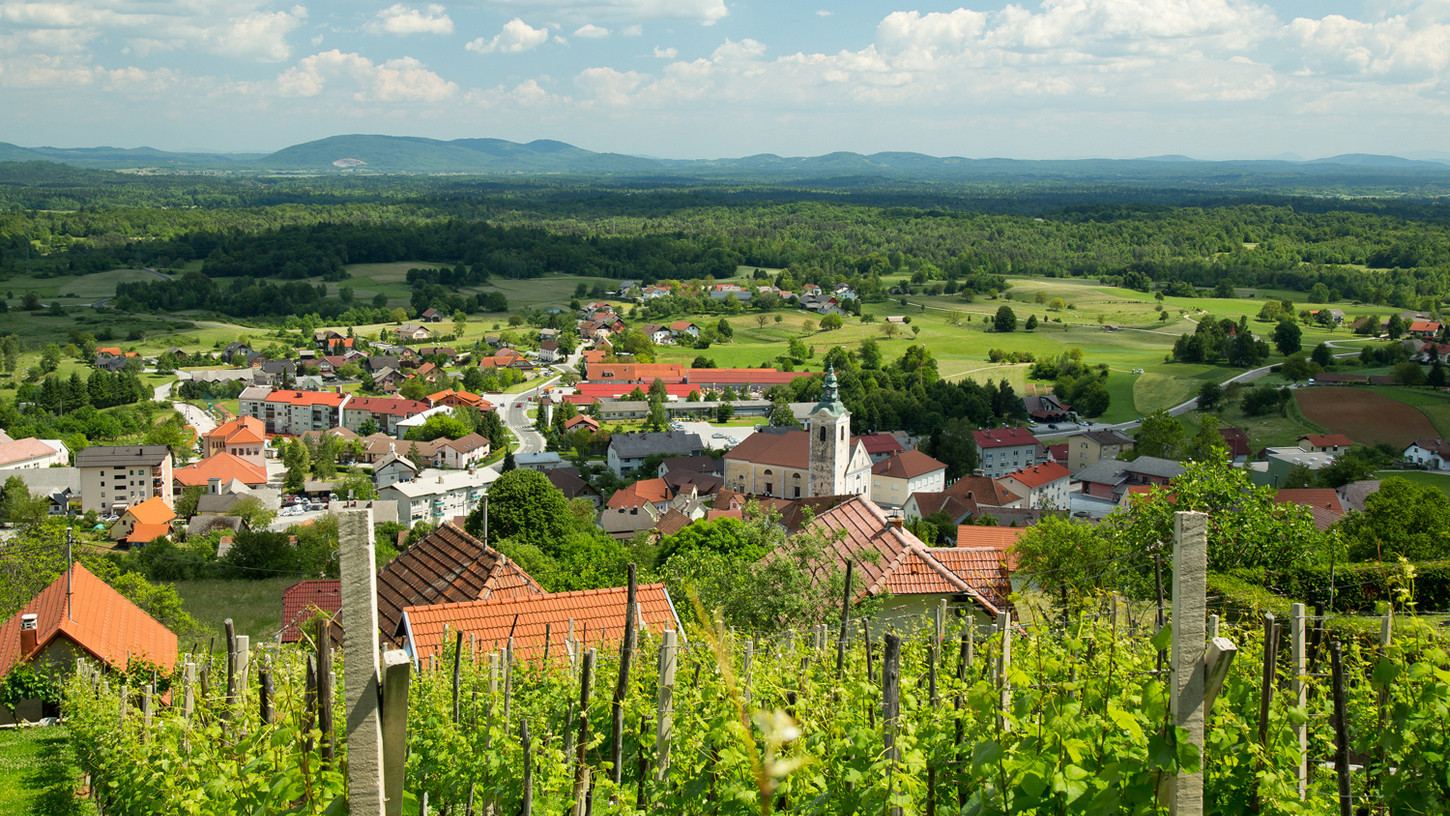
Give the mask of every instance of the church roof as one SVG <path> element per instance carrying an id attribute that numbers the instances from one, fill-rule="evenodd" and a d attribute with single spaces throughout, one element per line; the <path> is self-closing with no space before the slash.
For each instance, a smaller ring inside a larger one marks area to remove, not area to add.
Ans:
<path id="1" fill-rule="evenodd" d="M 828 367 L 825 375 L 823 392 L 820 401 L 811 409 L 811 415 L 814 416 L 820 413 L 825 413 L 833 417 L 839 417 L 847 414 L 847 409 L 840 400 L 838 382 L 833 367 Z"/>

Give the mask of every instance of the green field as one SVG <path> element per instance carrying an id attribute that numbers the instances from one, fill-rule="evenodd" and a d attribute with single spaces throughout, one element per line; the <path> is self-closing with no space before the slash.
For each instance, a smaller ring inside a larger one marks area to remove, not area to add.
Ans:
<path id="1" fill-rule="evenodd" d="M 89 800 L 76 798 L 75 793 L 81 782 L 81 775 L 68 741 L 68 733 L 65 727 L 58 726 L 0 730 L 0 773 L 4 774 L 7 783 L 0 785 L 0 812 L 12 816 L 93 816 L 98 812 Z"/>
<path id="2" fill-rule="evenodd" d="M 253 642 L 270 641 L 281 628 L 282 594 L 285 589 L 298 581 L 298 577 L 288 576 L 255 580 L 218 580 L 214 579 L 178 581 L 173 583 L 182 600 L 184 609 L 196 619 L 205 632 L 220 632 L 225 619 L 232 618 L 236 633 L 249 636 Z M 181 646 L 183 651 L 191 651 L 192 644 L 183 642 Z"/>

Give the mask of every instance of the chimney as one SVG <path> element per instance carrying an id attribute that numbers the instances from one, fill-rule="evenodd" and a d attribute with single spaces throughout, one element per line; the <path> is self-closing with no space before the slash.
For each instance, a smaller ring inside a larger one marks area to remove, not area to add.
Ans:
<path id="1" fill-rule="evenodd" d="M 21 640 L 20 648 L 22 656 L 28 656 L 34 651 L 37 645 L 37 614 L 27 613 L 22 616 L 20 636 Z"/>
<path id="2" fill-rule="evenodd" d="M 891 527 L 897 529 L 901 529 L 903 525 L 903 519 L 899 517 L 894 517 L 887 519 Z"/>
<path id="3" fill-rule="evenodd" d="M 210 494 L 217 495 L 221 494 L 221 479 L 218 477 L 208 477 L 208 491 Z"/>

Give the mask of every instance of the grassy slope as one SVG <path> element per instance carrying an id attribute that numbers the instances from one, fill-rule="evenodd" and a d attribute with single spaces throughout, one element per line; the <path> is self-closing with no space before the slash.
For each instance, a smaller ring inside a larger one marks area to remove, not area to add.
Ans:
<path id="1" fill-rule="evenodd" d="M 227 580 L 204 580 L 178 581 L 173 584 L 183 600 L 183 606 L 207 631 L 220 631 L 225 618 L 232 618 L 238 634 L 249 635 L 254 641 L 271 639 L 281 627 L 281 597 L 284 590 L 301 579 L 287 575 L 283 577 L 241 581 Z M 182 643 L 182 650 L 190 650 L 192 644 Z"/>
<path id="2" fill-rule="evenodd" d="M 1413 471 L 1388 470 L 1375 472 L 1375 477 L 1382 479 L 1392 477 L 1399 477 L 1415 483 L 1436 488 L 1450 496 L 1450 474 L 1446 474 L 1423 471 Z"/>

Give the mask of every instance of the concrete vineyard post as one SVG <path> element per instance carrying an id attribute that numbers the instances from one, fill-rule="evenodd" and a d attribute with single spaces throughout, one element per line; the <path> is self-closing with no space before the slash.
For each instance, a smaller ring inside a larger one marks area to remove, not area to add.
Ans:
<path id="1" fill-rule="evenodd" d="M 343 628 L 345 641 L 344 665 L 347 719 L 347 785 L 349 812 L 354 816 L 384 816 L 383 753 L 380 707 L 379 649 L 375 553 L 371 508 L 339 512 L 340 561 Z M 318 665 L 319 682 L 330 672 L 331 665 Z M 332 702 L 328 696 L 320 694 L 319 709 L 329 708 Z"/>

